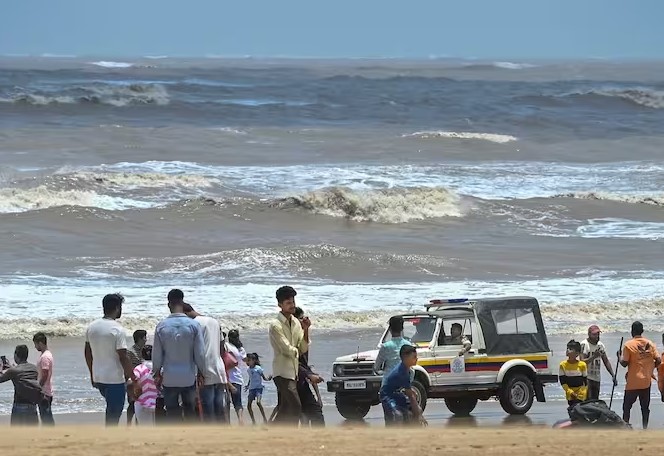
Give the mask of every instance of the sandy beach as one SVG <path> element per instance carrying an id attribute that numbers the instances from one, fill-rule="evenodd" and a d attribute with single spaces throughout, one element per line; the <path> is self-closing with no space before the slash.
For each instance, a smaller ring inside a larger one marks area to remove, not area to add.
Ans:
<path id="1" fill-rule="evenodd" d="M 143 456 L 174 454 L 193 454 L 197 455 L 241 453 L 247 455 L 264 455 L 268 448 L 273 456 L 286 456 L 304 454 L 313 456 L 358 455 L 368 456 L 394 453 L 427 454 L 454 454 L 461 451 L 474 454 L 511 455 L 547 455 L 555 448 L 565 444 L 565 439 L 583 438 L 586 446 L 605 456 L 632 454 L 642 451 L 654 454 L 664 450 L 664 432 L 637 432 L 593 429 L 592 433 L 584 432 L 531 429 L 508 430 L 502 429 L 446 429 L 442 431 L 433 427 L 425 429 L 404 429 L 397 432 L 381 429 L 368 429 L 349 427 L 326 430 L 294 430 L 277 428 L 237 429 L 226 429 L 220 432 L 216 429 L 201 427 L 192 428 L 116 429 L 109 430 L 91 427 L 63 427 L 42 430 L 37 434 L 28 429 L 5 429 L 0 433 L 5 451 L 16 456 L 40 454 L 76 456 L 93 454 L 110 456 L 139 454 Z"/>

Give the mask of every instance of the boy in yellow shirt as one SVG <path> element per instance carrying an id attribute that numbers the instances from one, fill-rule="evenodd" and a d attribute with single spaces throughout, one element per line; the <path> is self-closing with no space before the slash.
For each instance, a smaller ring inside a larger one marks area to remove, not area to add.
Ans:
<path id="1" fill-rule="evenodd" d="M 585 362 L 578 359 L 581 352 L 581 343 L 574 340 L 570 340 L 567 345 L 567 359 L 560 363 L 559 374 L 559 380 L 565 392 L 568 403 L 570 407 L 578 403 L 586 400 L 587 396 L 587 366 Z"/>

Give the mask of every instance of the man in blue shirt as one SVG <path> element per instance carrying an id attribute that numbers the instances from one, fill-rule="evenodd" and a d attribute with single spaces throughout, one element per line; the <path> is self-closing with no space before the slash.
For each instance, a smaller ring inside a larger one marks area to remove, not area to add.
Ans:
<path id="1" fill-rule="evenodd" d="M 184 419 L 189 420 L 195 419 L 196 415 L 195 403 L 196 393 L 196 383 L 198 374 L 206 371 L 205 356 L 205 347 L 202 328 L 197 321 L 188 317 L 184 312 L 184 295 L 181 290 L 173 289 L 168 293 L 168 304 L 171 314 L 156 326 L 153 347 L 153 372 L 163 387 L 164 402 L 166 409 L 166 415 L 169 421 L 182 421 L 184 408 Z M 180 398 L 183 404 L 180 408 Z"/>
<path id="2" fill-rule="evenodd" d="M 392 316 L 389 321 L 389 329 L 392 339 L 382 344 L 374 364 L 374 372 L 385 377 L 388 374 L 399 364 L 400 360 L 399 354 L 402 346 L 412 344 L 409 340 L 403 337 L 404 319 L 400 316 Z"/>
<path id="3" fill-rule="evenodd" d="M 401 361 L 384 379 L 379 393 L 379 397 L 383 408 L 386 426 L 394 424 L 405 423 L 412 412 L 414 419 L 418 420 L 421 424 L 426 424 L 426 420 L 422 417 L 422 411 L 418 404 L 416 396 L 411 385 L 411 370 L 416 365 L 418 360 L 416 347 L 409 345 L 403 345 L 400 350 L 400 355 Z"/>

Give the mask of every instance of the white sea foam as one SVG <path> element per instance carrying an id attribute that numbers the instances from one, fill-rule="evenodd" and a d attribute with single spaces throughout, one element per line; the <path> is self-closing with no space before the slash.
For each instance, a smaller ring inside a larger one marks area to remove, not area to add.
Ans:
<path id="1" fill-rule="evenodd" d="M 457 195 L 444 188 L 395 188 L 367 191 L 355 191 L 351 189 L 342 187 L 334 187 L 313 191 L 302 195 L 279 200 L 278 205 L 287 207 L 291 206 L 300 207 L 315 213 L 336 217 L 342 217 L 361 222 L 396 223 L 404 223 L 414 220 L 445 217 L 458 217 L 462 215 Z"/>
<path id="2" fill-rule="evenodd" d="M 102 195 L 92 191 L 66 190 L 53 190 L 43 186 L 24 189 L 12 188 L 0 188 L 0 213 L 14 213 L 66 206 L 93 207 L 108 210 L 123 210 L 133 208 L 141 208 L 154 207 L 154 203 L 125 198 Z"/>
<path id="3" fill-rule="evenodd" d="M 40 93 L 36 92 L 19 90 L 6 97 L 0 97 L 0 103 L 24 104 L 38 106 L 64 104 L 98 104 L 119 107 L 148 104 L 167 105 L 171 100 L 165 87 L 160 84 L 119 84 L 101 84 L 79 87 L 77 94 Z"/>
<path id="4" fill-rule="evenodd" d="M 419 309 L 432 298 L 532 295 L 540 300 L 547 330 L 551 334 L 582 332 L 591 323 L 598 323 L 608 331 L 624 331 L 632 320 L 640 319 L 656 332 L 664 329 L 664 273 L 651 271 L 628 273 L 596 273 L 579 277 L 511 282 L 443 282 L 380 284 L 313 282 L 292 284 L 298 289 L 298 301 L 315 320 L 315 327 L 340 330 L 354 328 L 383 326 L 391 314 Z M 38 330 L 64 336 L 79 336 L 83 334 L 85 324 L 99 315 L 103 294 L 120 291 L 128 298 L 122 320 L 128 329 L 151 328 L 166 312 L 165 306 L 154 305 L 163 301 L 169 288 L 159 279 L 134 282 L 105 279 L 55 278 L 43 277 L 3 278 L 5 308 L 0 326 L 0 338 L 27 337 Z M 183 287 L 188 299 L 198 311 L 221 318 L 223 327 L 264 330 L 275 309 L 273 294 L 278 284 L 272 283 L 215 284 L 209 282 Z M 238 302 L 244 303 L 240 312 L 237 306 Z"/>
<path id="5" fill-rule="evenodd" d="M 119 190 L 128 190 L 140 188 L 166 188 L 170 187 L 191 188 L 208 188 L 219 181 L 217 179 L 198 175 L 171 174 L 159 173 L 101 172 L 80 171 L 72 174 L 65 174 L 63 177 L 70 181 L 84 182 L 103 187 Z"/>
<path id="6" fill-rule="evenodd" d="M 98 61 L 96 62 L 90 62 L 90 64 L 98 66 L 105 68 L 129 68 L 135 65 L 132 63 L 123 62 L 107 61 Z"/>
<path id="7" fill-rule="evenodd" d="M 561 96 L 566 97 L 591 96 L 596 96 L 612 98 L 618 98 L 637 105 L 654 109 L 664 109 L 664 90 L 660 90 L 647 87 L 614 87 L 608 86 L 606 87 L 600 87 L 587 90 L 580 90 L 566 93 Z"/>
<path id="8" fill-rule="evenodd" d="M 576 229 L 578 235 L 585 238 L 610 238 L 633 239 L 664 240 L 664 223 L 639 221 L 613 218 L 602 218 L 598 219 L 590 219 L 587 224 Z"/>
<path id="9" fill-rule="evenodd" d="M 664 206 L 664 193 L 660 194 L 619 194 L 603 191 L 597 191 L 593 192 L 576 192 L 554 195 L 558 198 L 570 198 L 592 200 L 602 200 L 620 202 L 634 204 L 644 204 L 656 206 Z"/>
<path id="10" fill-rule="evenodd" d="M 402 135 L 402 137 L 407 137 L 423 139 L 450 139 L 473 140 L 480 140 L 498 143 L 506 143 L 519 140 L 515 136 L 490 133 L 468 132 L 442 131 L 420 131 L 409 134 Z"/>
<path id="11" fill-rule="evenodd" d="M 527 69 L 531 68 L 535 68 L 537 65 L 526 63 L 516 63 L 505 61 L 503 62 L 494 62 L 493 65 L 497 68 L 515 70 Z"/>

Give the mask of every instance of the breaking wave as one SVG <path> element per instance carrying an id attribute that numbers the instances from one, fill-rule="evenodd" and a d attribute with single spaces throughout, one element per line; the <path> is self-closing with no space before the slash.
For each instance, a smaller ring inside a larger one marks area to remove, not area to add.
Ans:
<path id="1" fill-rule="evenodd" d="M 61 176 L 63 179 L 71 182 L 95 185 L 113 189 L 128 190 L 140 188 L 163 188 L 168 187 L 201 188 L 211 187 L 214 183 L 218 182 L 217 179 L 207 177 L 199 175 L 169 174 L 159 173 L 143 173 L 115 172 L 114 173 L 83 171 Z"/>
<path id="2" fill-rule="evenodd" d="M 44 186 L 25 189 L 5 188 L 0 189 L 0 213 L 15 213 L 59 207 L 68 206 L 93 207 L 108 210 L 121 210 L 133 208 L 152 207 L 153 204 L 145 202 L 124 198 L 101 195 L 93 191 L 83 190 L 54 190 Z"/>
<path id="3" fill-rule="evenodd" d="M 558 194 L 553 197 L 556 198 L 569 198 L 591 200 L 600 200 L 620 202 L 634 204 L 644 204 L 662 207 L 664 204 L 664 194 L 656 195 L 624 195 L 605 192 L 573 192 L 571 193 Z"/>
<path id="4" fill-rule="evenodd" d="M 569 334 L 585 334 L 590 324 L 599 324 L 605 333 L 624 332 L 635 319 L 647 323 L 649 330 L 661 332 L 664 328 L 661 323 L 664 316 L 664 299 L 659 298 L 625 302 L 589 303 L 574 303 L 568 302 L 560 304 L 541 302 L 542 316 L 548 335 Z M 6 318 L 0 320 L 0 340 L 23 338 L 40 331 L 51 337 L 81 337 L 85 332 L 87 325 L 96 318 L 55 317 L 51 318 Z M 341 331 L 384 328 L 391 315 L 409 311 L 404 308 L 361 311 L 306 312 L 311 316 L 317 330 Z M 275 315 L 271 312 L 241 314 L 234 312 L 227 312 L 222 315 L 208 314 L 218 319 L 224 330 L 237 329 L 244 331 L 264 331 Z M 150 335 L 163 316 L 141 316 L 125 315 L 121 321 L 128 336 L 136 329 L 146 329 Z"/>
<path id="5" fill-rule="evenodd" d="M 273 205 L 284 208 L 292 207 L 301 208 L 314 213 L 336 217 L 341 217 L 360 222 L 395 223 L 405 223 L 412 220 L 419 220 L 444 217 L 458 217 L 462 216 L 459 197 L 451 191 L 444 188 L 394 188 L 378 190 L 355 190 L 345 187 L 332 187 L 310 192 L 303 195 L 285 198 L 276 201 Z"/>
<path id="6" fill-rule="evenodd" d="M 486 133 L 465 132 L 443 131 L 421 131 L 402 135 L 402 137 L 407 137 L 423 139 L 457 139 L 478 140 L 482 140 L 497 143 L 506 143 L 519 140 L 516 137 L 509 135 Z"/>
<path id="7" fill-rule="evenodd" d="M 118 107 L 133 105 L 167 105 L 170 101 L 169 95 L 165 87 L 159 84 L 104 85 L 79 86 L 60 93 L 35 92 L 19 90 L 7 96 L 0 98 L 0 103 L 7 103 L 31 105 L 37 106 L 54 105 L 89 104 L 108 105 Z"/>
<path id="8" fill-rule="evenodd" d="M 134 64 L 125 62 L 105 61 L 98 61 L 96 62 L 90 62 L 90 64 L 101 67 L 106 68 L 129 68 L 133 66 L 134 66 Z"/>
<path id="9" fill-rule="evenodd" d="M 563 95 L 563 97 L 599 97 L 618 98 L 637 105 L 654 109 L 664 109 L 664 91 L 645 87 L 623 88 L 614 88 L 608 87 L 606 88 L 591 89 L 586 91 L 577 91 Z"/>

